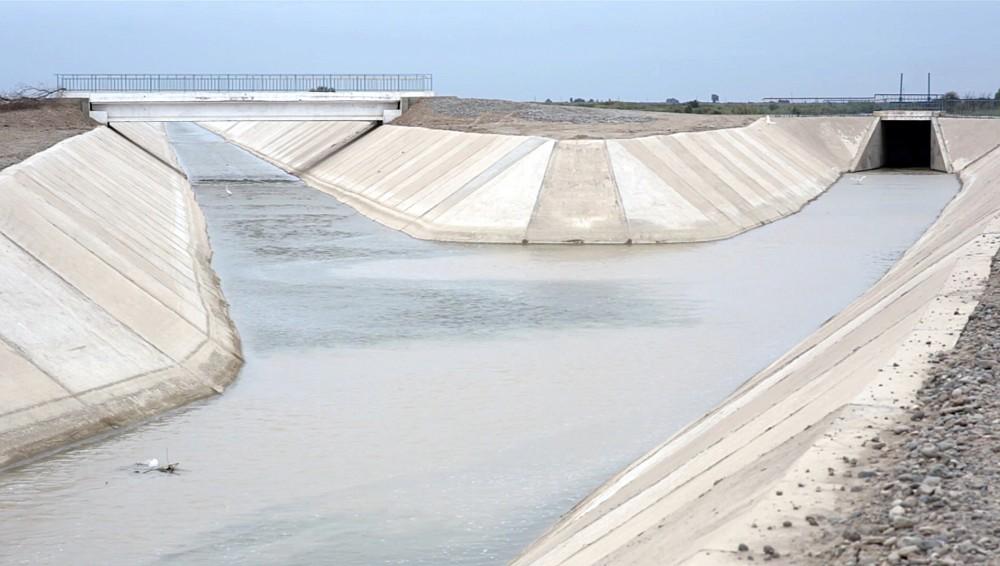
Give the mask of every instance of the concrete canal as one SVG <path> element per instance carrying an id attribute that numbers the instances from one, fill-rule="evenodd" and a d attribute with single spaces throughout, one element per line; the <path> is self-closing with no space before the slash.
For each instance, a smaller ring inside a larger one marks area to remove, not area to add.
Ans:
<path id="1" fill-rule="evenodd" d="M 875 282 L 928 227 L 959 187 L 953 175 L 906 171 L 848 174 L 802 212 L 732 239 L 712 243 L 622 247 L 461 245 L 416 240 L 372 221 L 193 124 L 172 124 L 167 128 L 207 218 L 216 269 L 243 342 L 246 365 L 228 394 L 178 410 L 123 433 L 0 474 L 0 563 L 180 563 L 499 564 L 510 560 L 571 506 L 622 467 L 715 405 L 742 382 L 801 340 Z M 183 466 L 180 475 L 134 474 L 133 462 L 168 456 Z"/>

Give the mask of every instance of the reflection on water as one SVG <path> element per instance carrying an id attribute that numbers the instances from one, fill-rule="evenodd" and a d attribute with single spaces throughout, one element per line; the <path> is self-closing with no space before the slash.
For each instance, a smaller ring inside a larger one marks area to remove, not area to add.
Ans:
<path id="1" fill-rule="evenodd" d="M 475 246 L 418 241 L 386 229 L 191 125 L 174 124 L 171 133 L 194 179 L 255 179 L 253 183 L 212 182 L 195 188 L 208 220 L 216 267 L 244 342 L 247 363 L 237 383 L 223 396 L 198 403 L 122 434 L 0 475 L 0 562 L 316 564 L 500 564 L 510 559 L 570 506 L 627 463 L 712 407 L 737 385 L 807 335 L 877 279 L 930 223 L 958 187 L 953 176 L 904 173 L 868 173 L 863 184 L 840 183 L 798 215 L 724 242 L 674 246 Z M 125 466 L 167 452 L 184 470 L 181 475 L 129 474 Z"/>

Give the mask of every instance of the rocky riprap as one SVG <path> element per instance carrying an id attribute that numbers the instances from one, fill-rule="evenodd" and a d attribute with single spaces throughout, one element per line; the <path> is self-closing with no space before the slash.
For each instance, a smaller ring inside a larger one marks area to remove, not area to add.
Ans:
<path id="1" fill-rule="evenodd" d="M 799 560 L 819 564 L 1000 564 L 1000 368 L 1000 261 L 994 257 L 988 283 L 955 348 L 937 357 L 906 419 L 867 443 L 871 453 L 860 462 L 848 462 L 854 468 L 846 474 L 855 485 L 843 494 L 840 516 L 817 521 L 816 542 Z"/>

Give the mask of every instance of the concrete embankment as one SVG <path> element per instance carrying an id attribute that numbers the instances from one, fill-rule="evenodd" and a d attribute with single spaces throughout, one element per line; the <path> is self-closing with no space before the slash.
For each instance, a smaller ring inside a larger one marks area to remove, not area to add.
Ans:
<path id="1" fill-rule="evenodd" d="M 990 270 L 990 262 L 1000 245 L 1000 150 L 991 145 L 1000 129 L 999 121 L 940 120 L 952 168 L 959 170 L 964 187 L 936 222 L 877 284 L 798 346 L 745 383 L 718 407 L 627 468 L 583 501 L 514 562 L 519 565 L 596 564 L 713 564 L 743 561 L 749 552 L 760 558 L 773 558 L 794 548 L 809 519 L 832 515 L 837 495 L 849 486 L 850 466 L 882 430 L 904 415 L 934 356 L 953 347 L 977 301 Z M 976 139 L 964 134 L 976 130 Z"/>
<path id="2" fill-rule="evenodd" d="M 289 122 L 247 123 L 207 123 L 203 125 L 304 179 L 308 184 L 328 192 L 378 222 L 422 239 L 508 243 L 637 243 L 706 241 L 729 237 L 793 213 L 828 188 L 844 172 L 851 169 L 875 122 L 875 118 L 764 118 L 746 127 L 625 139 L 591 140 L 555 140 L 542 137 L 474 133 L 385 125 L 363 135 L 369 124 L 338 126 Z"/>
<path id="3" fill-rule="evenodd" d="M 172 167 L 173 157 L 160 125 L 131 123 L 121 134 L 105 126 L 64 141 L 0 173 L 0 339 L 0 467 L 139 420 L 221 390 L 234 378 L 240 364 L 239 343 L 209 262 L 210 252 L 203 220 L 186 178 Z"/>

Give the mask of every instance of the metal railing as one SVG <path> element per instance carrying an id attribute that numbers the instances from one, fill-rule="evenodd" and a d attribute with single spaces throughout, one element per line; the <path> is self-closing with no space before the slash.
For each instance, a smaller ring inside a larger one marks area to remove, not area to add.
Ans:
<path id="1" fill-rule="evenodd" d="M 775 105 L 799 105 L 799 109 L 823 106 L 849 114 L 869 113 L 880 110 L 911 110 L 938 111 L 945 114 L 977 116 L 1000 116 L 1000 99 L 981 99 L 961 98 L 940 94 L 916 93 L 877 93 L 869 97 L 772 97 L 763 99 L 764 103 Z"/>
<path id="2" fill-rule="evenodd" d="M 431 74 L 57 74 L 57 87 L 65 91 L 88 92 L 341 92 L 429 91 L 433 90 L 433 78 Z"/>

